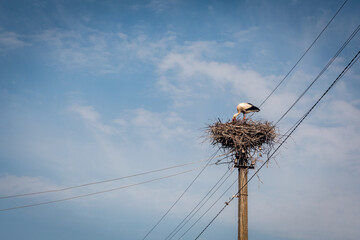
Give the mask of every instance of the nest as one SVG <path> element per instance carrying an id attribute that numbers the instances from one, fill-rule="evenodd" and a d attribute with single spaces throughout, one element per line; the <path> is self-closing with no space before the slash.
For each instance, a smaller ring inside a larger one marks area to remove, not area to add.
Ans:
<path id="1" fill-rule="evenodd" d="M 217 146 L 224 151 L 227 158 L 229 157 L 237 163 L 238 159 L 240 165 L 255 165 L 257 161 L 261 158 L 263 154 L 269 154 L 276 142 L 277 134 L 274 125 L 266 121 L 264 122 L 247 119 L 243 121 L 241 120 L 230 122 L 223 123 L 219 120 L 212 125 L 209 125 L 206 129 L 212 145 Z"/>

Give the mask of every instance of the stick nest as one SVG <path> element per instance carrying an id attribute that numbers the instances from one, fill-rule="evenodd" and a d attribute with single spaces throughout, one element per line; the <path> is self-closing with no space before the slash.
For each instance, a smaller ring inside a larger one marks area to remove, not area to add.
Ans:
<path id="1" fill-rule="evenodd" d="M 208 126 L 206 130 L 210 139 L 212 145 L 217 146 L 224 151 L 226 156 L 232 158 L 233 160 L 240 159 L 242 165 L 248 165 L 251 163 L 253 166 L 259 158 L 264 154 L 269 154 L 275 144 L 277 136 L 274 125 L 269 122 L 256 121 L 249 119 L 243 120 L 245 121 L 240 120 L 233 122 L 230 121 L 223 123 L 219 120 L 213 124 Z"/>

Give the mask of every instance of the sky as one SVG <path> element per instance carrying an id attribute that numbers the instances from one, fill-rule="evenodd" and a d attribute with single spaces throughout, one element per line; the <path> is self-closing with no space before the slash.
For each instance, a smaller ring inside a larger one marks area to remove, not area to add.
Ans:
<path id="1" fill-rule="evenodd" d="M 284 77 L 322 30 L 342 4 L 343 0 L 264 0 L 226 1 L 152 0 L 148 1 L 82 0 L 64 1 L 56 0 L 1 0 L 0 8 L 0 196 L 4 196 L 55 189 L 125 176 L 192 162 L 197 163 L 175 169 L 66 191 L 0 200 L 1 209 L 73 197 L 150 180 L 196 168 L 192 172 L 140 185 L 96 195 L 50 204 L 0 212 L 0 231 L 3 239 L 142 239 L 184 191 L 201 170 L 205 163 L 217 150 L 206 139 L 205 127 L 220 119 L 227 122 L 236 111 L 236 105 L 241 102 L 250 102 L 258 106 Z M 360 148 L 360 66 L 358 61 L 323 99 L 272 159 L 249 184 L 249 238 L 253 240 L 266 239 L 360 239 Z M 349 0 L 312 48 L 286 80 L 252 118 L 256 120 L 276 122 L 318 74 L 360 23 L 360 1 Z M 147 239 L 164 239 L 228 169 L 228 164 L 208 166 L 192 186 Z M 277 126 L 279 134 L 284 133 L 311 107 L 359 50 L 360 38 L 358 33 L 322 76 Z M 237 239 L 237 204 L 234 200 L 198 239 Z M 182 239 L 194 239 L 237 190 L 235 184 Z M 196 217 L 213 203 L 237 178 L 236 170 Z"/>

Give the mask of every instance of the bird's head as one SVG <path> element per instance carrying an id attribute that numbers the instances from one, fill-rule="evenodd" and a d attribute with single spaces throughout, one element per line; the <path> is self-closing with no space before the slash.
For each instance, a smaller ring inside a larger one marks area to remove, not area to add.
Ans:
<path id="1" fill-rule="evenodd" d="M 234 123 L 237 119 L 238 114 L 237 113 L 233 115 L 232 120 Z"/>

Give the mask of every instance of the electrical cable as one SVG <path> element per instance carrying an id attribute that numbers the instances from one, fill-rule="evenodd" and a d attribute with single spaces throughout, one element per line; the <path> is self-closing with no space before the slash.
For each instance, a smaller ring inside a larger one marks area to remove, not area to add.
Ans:
<path id="1" fill-rule="evenodd" d="M 185 236 L 187 232 L 191 230 L 194 225 L 198 223 L 215 204 L 222 198 L 225 194 L 237 181 L 237 179 L 233 182 L 217 200 L 202 214 L 188 229 L 178 238 L 178 240 Z M 219 189 L 225 182 L 227 179 L 216 189 L 216 190 L 206 201 L 193 215 L 191 218 L 202 208 L 205 204 Z M 227 176 L 230 177 L 230 176 L 231 175 Z"/>
<path id="2" fill-rule="evenodd" d="M 147 238 L 152 231 L 156 228 L 167 215 L 174 207 L 180 200 L 185 194 L 188 190 L 198 178 L 202 173 L 205 169 L 215 157 L 219 149 L 210 157 L 210 158 L 207 163 L 201 170 L 193 180 L 184 191 L 177 199 L 172 205 L 158 221 L 147 233 L 143 238 L 143 240 Z"/>
<path id="3" fill-rule="evenodd" d="M 332 58 L 322 70 L 318 75 L 312 82 L 297 99 L 290 107 L 280 118 L 274 125 L 275 127 L 288 113 L 297 103 L 311 87 L 320 77 L 328 68 L 337 57 L 343 50 L 358 32 L 360 28 L 360 25 L 357 26 L 357 27 L 349 37 L 340 48 Z M 264 164 L 268 162 L 268 161 L 273 155 L 276 151 L 268 158 L 268 160 L 264 162 L 262 166 L 261 165 L 260 170 Z M 287 132 L 289 132 L 292 128 L 292 131 L 291 132 L 297 128 L 293 126 L 293 127 L 288 130 Z M 258 171 L 254 172 L 256 173 L 251 177 L 252 180 L 253 176 L 257 174 Z M 295 124 L 299 124 L 302 120 L 300 120 Z M 286 141 L 289 136 L 288 135 L 284 141 Z M 281 146 L 283 142 L 279 145 Z"/>
<path id="4" fill-rule="evenodd" d="M 292 108 L 303 96 L 309 89 L 327 69 L 341 52 L 357 33 L 359 30 L 359 26 L 358 26 L 349 38 L 343 45 L 335 55 L 328 63 L 322 71 L 307 88 L 298 98 L 293 104 L 283 115 L 276 123 L 275 125 L 277 125 Z M 260 107 L 266 102 L 277 89 L 284 81 L 290 74 L 293 70 L 307 53 L 312 47 L 326 29 L 337 15 L 346 3 L 348 1 L 346 0 L 344 2 L 335 14 L 324 28 L 317 37 L 308 48 L 305 52 L 295 64 L 281 81 L 275 88 L 265 99 L 260 105 Z"/>
<path id="5" fill-rule="evenodd" d="M 74 199 L 86 197 L 101 194 L 118 190 L 131 187 L 148 183 L 167 178 L 187 173 L 198 170 L 199 169 L 209 165 L 207 163 L 207 165 L 199 167 L 185 171 L 178 173 L 165 176 L 145 181 L 133 184 L 118 187 L 101 191 L 70 197 L 61 199 L 43 202 L 31 204 L 8 208 L 0 209 L 0 213 L 1 212 L 12 210 L 37 206 L 42 205 L 54 203 L 61 202 Z M 216 164 L 212 164 L 210 165 L 214 165 Z"/>
<path id="6" fill-rule="evenodd" d="M 215 184 L 199 202 L 188 214 L 173 230 L 165 239 L 165 240 L 169 240 L 173 238 L 186 224 L 204 205 L 209 199 L 222 185 L 231 175 L 233 172 L 233 167 L 232 169 L 228 169 Z M 230 170 L 230 173 L 225 179 L 214 192 L 210 196 L 204 203 L 203 205 L 199 207 L 199 206 L 206 198 L 215 188 L 228 173 Z M 197 208 L 197 210 L 190 218 L 190 216 Z"/>
<path id="7" fill-rule="evenodd" d="M 238 196 L 241 191 L 254 177 L 256 175 L 278 150 L 286 141 L 291 135 L 305 119 L 316 106 L 322 99 L 330 90 L 344 75 L 356 62 L 359 59 L 360 55 L 360 50 L 355 56 L 343 70 L 339 75 L 328 88 L 316 102 L 303 116 L 296 124 L 295 126 L 291 127 L 292 129 L 289 134 L 286 137 L 274 151 L 268 158 L 255 172 L 247 181 L 238 191 L 223 207 L 216 215 L 206 226 L 194 240 L 198 239 L 211 224 L 231 202 L 236 196 Z"/>
<path id="8" fill-rule="evenodd" d="M 275 127 L 285 116 L 294 106 L 304 95 L 319 78 L 327 69 L 336 58 L 342 51 L 346 46 L 359 31 L 360 29 L 360 25 L 357 26 L 357 27 L 350 36 L 344 43 L 338 51 L 327 64 L 318 75 L 305 90 L 295 101 L 288 109 L 280 118 L 274 125 Z M 290 132 L 292 128 L 289 128 L 283 136 L 285 136 Z M 294 127 L 300 120 L 301 122 L 301 117 L 293 126 Z"/>
<path id="9" fill-rule="evenodd" d="M 297 103 L 312 86 L 322 75 L 328 68 L 343 50 L 358 32 L 360 29 L 360 23 L 349 37 L 343 44 L 340 48 L 330 60 L 317 76 L 311 83 L 303 92 L 288 109 L 280 118 L 275 124 L 276 126 L 287 114 Z"/>
<path id="10" fill-rule="evenodd" d="M 207 214 L 223 196 L 229 191 L 234 184 L 238 182 L 238 181 L 237 177 L 235 180 L 224 192 L 208 209 L 191 225 L 189 229 L 184 233 L 183 234 L 179 239 L 180 239 L 196 224 L 200 221 L 200 219 L 206 215 L 206 212 Z M 228 203 L 227 201 L 225 206 L 227 206 L 229 202 Z M 219 213 L 215 216 L 217 217 L 220 213 Z"/>
<path id="11" fill-rule="evenodd" d="M 123 179 L 152 173 L 157 172 L 188 165 L 193 164 L 193 163 L 186 164 L 160 169 L 142 173 L 132 175 L 118 178 L 89 183 L 58 189 L 49 190 L 37 192 L 12 195 L 0 197 L 2 199 L 20 197 L 47 193 L 64 191 L 72 189 L 77 188 L 98 184 L 115 181 Z M 64 201 L 72 199 L 84 197 L 102 193 L 113 191 L 120 189 L 142 184 L 162 179 L 182 174 L 195 170 L 189 170 L 184 172 L 183 172 L 151 180 L 144 182 L 129 185 L 107 190 L 88 194 L 81 195 L 69 198 L 34 204 L 27 205 L 5 209 L 0 209 L 0 211 L 6 211 L 21 208 L 29 207 L 58 202 Z M 297 65 L 307 53 L 315 43 L 329 25 L 340 11 L 348 0 L 346 0 L 321 32 L 305 52 L 300 58 L 289 72 L 275 88 L 260 105 L 261 107 L 283 82 Z M 175 203 L 174 206 L 178 201 L 193 183 L 196 179 L 196 177 L 190 185 Z M 156 226 L 145 236 L 145 238 L 153 230 Z M 206 165 L 200 173 L 204 170 L 207 165 Z M 163 216 L 164 217 L 171 209 Z M 160 222 L 163 218 L 159 222 Z"/>
<path id="12" fill-rule="evenodd" d="M 275 128 L 275 127 L 288 113 L 299 101 L 312 86 L 322 75 L 328 68 L 338 56 L 344 49 L 348 44 L 355 36 L 359 31 L 360 29 L 360 24 L 359 24 L 352 33 L 349 37 L 343 44 L 335 54 L 329 61 L 326 65 L 317 76 L 310 84 L 295 101 L 287 110 L 279 119 L 274 125 L 271 129 Z M 291 129 L 290 129 L 283 135 L 285 136 Z"/>
<path id="13" fill-rule="evenodd" d="M 340 74 L 337 79 L 340 79 L 353 65 L 359 58 L 360 57 L 359 54 L 360 52 L 357 53 L 357 54 L 351 61 L 348 65 Z M 287 136 L 289 132 L 291 132 L 294 127 L 296 127 L 297 124 L 303 120 L 308 113 L 307 111 L 292 127 L 287 130 L 287 132 L 282 136 Z"/>
<path id="14" fill-rule="evenodd" d="M 202 162 L 209 160 L 209 158 L 200 160 L 188 163 L 170 167 L 159 169 L 141 173 L 139 173 L 127 176 L 104 180 L 77 185 L 63 188 L 48 190 L 29 193 L 18 194 L 5 196 L 0 196 L 0 199 L 14 198 L 19 197 L 23 197 L 27 196 L 43 194 L 48 193 L 59 192 L 77 188 L 93 185 L 111 182 L 125 179 L 139 176 L 167 170 L 177 168 Z M 215 158 L 222 156 L 223 155 L 219 155 Z"/>
<path id="15" fill-rule="evenodd" d="M 330 24 L 338 14 L 347 2 L 349 0 L 345 0 L 343 3 L 334 15 L 322 30 L 316 38 L 307 49 L 304 53 L 298 60 L 295 64 L 290 70 L 284 77 L 277 85 L 272 91 L 263 101 L 259 106 L 260 107 L 266 102 L 279 87 L 285 80 L 295 68 L 308 52 L 313 46 Z"/>
<path id="16" fill-rule="evenodd" d="M 323 69 L 320 73 L 314 80 L 305 90 L 291 106 L 274 125 L 275 126 L 279 123 L 290 110 L 303 96 L 309 89 L 327 69 L 336 58 L 342 51 L 358 32 L 360 28 L 359 24 L 357 27 L 334 56 Z M 309 113 L 305 113 L 305 115 L 301 118 L 287 131 L 285 135 L 286 137 L 285 139 L 279 146 L 268 158 L 254 174 L 249 180 L 248 183 L 258 172 L 270 159 L 279 148 L 288 138 L 291 134 Z M 339 76 L 336 81 L 340 78 L 348 71 L 357 60 L 356 55 L 351 62 L 353 64 L 349 64 L 343 71 Z M 289 131 L 290 135 L 286 135 Z M 224 209 L 227 206 L 225 205 Z M 244 187 L 247 183 L 243 186 Z M 230 203 L 232 200 L 231 198 Z"/>

